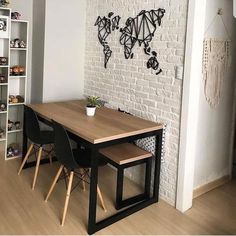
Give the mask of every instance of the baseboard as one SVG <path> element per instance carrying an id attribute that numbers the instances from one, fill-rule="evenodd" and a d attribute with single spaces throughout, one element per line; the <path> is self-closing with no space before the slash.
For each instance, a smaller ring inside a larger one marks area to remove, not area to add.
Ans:
<path id="1" fill-rule="evenodd" d="M 212 190 L 225 184 L 230 181 L 231 178 L 230 175 L 225 175 L 227 176 L 224 176 L 211 182 L 204 185 L 195 189 L 194 188 L 193 194 L 193 198 L 196 198 Z"/>

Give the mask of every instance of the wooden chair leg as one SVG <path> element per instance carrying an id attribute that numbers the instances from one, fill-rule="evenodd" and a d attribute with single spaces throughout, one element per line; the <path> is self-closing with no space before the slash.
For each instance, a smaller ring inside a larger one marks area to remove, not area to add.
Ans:
<path id="1" fill-rule="evenodd" d="M 71 170 L 70 174 L 68 186 L 66 196 L 64 207 L 63 215 L 61 225 L 63 226 L 64 224 L 67 211 L 69 201 L 71 190 L 73 180 L 74 172 L 72 171 Z"/>
<path id="2" fill-rule="evenodd" d="M 85 170 L 81 168 L 79 170 L 81 175 L 82 181 L 81 179 L 82 183 L 83 191 L 85 191 L 86 190 L 85 185 L 85 181 L 84 181 L 86 170 Z"/>
<path id="3" fill-rule="evenodd" d="M 25 164 L 29 157 L 32 150 L 34 146 L 34 144 L 31 144 L 27 152 L 26 156 L 25 156 L 21 165 L 18 172 L 18 174 L 19 176 Z"/>
<path id="4" fill-rule="evenodd" d="M 41 157 L 42 153 L 42 149 L 44 148 L 40 147 L 39 152 L 37 158 L 36 166 L 35 171 L 33 182 L 32 186 L 32 190 L 34 190 L 38 174 L 40 162 Z"/>
<path id="5" fill-rule="evenodd" d="M 55 177 L 51 186 L 47 195 L 45 199 L 45 202 L 47 202 L 56 184 L 58 179 L 59 178 L 62 171 L 64 167 L 65 166 L 61 165 Z"/>
<path id="6" fill-rule="evenodd" d="M 97 186 L 97 190 L 98 196 L 100 200 L 102 207 L 106 213 L 107 210 L 105 206 L 105 205 L 100 189 L 98 185 Z"/>

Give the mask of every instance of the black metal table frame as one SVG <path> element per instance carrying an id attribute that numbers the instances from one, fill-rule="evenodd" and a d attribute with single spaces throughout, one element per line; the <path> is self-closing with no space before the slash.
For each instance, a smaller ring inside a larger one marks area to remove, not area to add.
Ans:
<path id="1" fill-rule="evenodd" d="M 90 150 L 91 160 L 91 174 L 89 204 L 88 232 L 89 235 L 93 234 L 98 231 L 128 216 L 154 203 L 158 202 L 159 198 L 160 167 L 161 163 L 162 142 L 163 128 L 158 130 L 144 133 L 114 140 L 100 143 L 96 144 L 91 143 L 72 133 L 68 132 L 71 139 L 83 145 Z M 153 179 L 153 192 L 152 196 L 146 194 L 146 198 L 141 200 L 141 201 L 128 207 L 109 217 L 98 222 L 96 222 L 97 194 L 98 172 L 98 165 L 99 149 L 110 146 L 116 144 L 123 143 L 149 137 L 151 137 L 154 136 L 156 141 L 155 144 L 156 145 L 155 150 L 154 172 Z M 22 151 L 24 157 L 27 150 L 27 139 L 25 129 L 23 131 L 23 147 Z M 25 163 L 25 169 L 36 165 L 35 161 Z M 39 120 L 48 125 L 51 126 L 51 123 L 47 120 L 43 118 L 39 116 Z M 45 159 L 40 162 L 40 164 L 48 163 L 48 160 Z"/>

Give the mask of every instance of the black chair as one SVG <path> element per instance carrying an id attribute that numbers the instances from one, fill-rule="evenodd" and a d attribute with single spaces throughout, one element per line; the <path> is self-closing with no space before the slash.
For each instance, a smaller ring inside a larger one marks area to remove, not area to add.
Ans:
<path id="1" fill-rule="evenodd" d="M 54 135 L 53 131 L 41 131 L 39 123 L 38 118 L 35 112 L 29 107 L 25 106 L 24 108 L 25 124 L 25 129 L 27 138 L 31 141 L 31 144 L 27 152 L 26 156 L 25 156 L 21 165 L 18 172 L 19 176 L 24 166 L 30 155 L 32 150 L 35 146 L 39 147 L 39 150 L 37 158 L 35 172 L 33 181 L 32 185 L 32 189 L 34 190 L 38 174 L 39 169 L 40 161 L 42 154 L 43 149 L 43 145 L 53 144 L 54 142 Z M 52 163 L 52 158 L 49 152 L 50 163 L 51 161 Z"/>
<path id="2" fill-rule="evenodd" d="M 76 173 L 75 170 L 80 168 L 87 169 L 91 168 L 91 162 L 88 150 L 84 149 L 72 149 L 70 141 L 68 135 L 66 131 L 62 125 L 52 120 L 54 130 L 55 138 L 55 150 L 57 158 L 61 165 L 53 181 L 45 200 L 47 202 L 60 176 L 63 169 L 65 169 L 69 179 L 65 201 L 63 214 L 61 223 L 62 227 L 64 224 L 68 206 L 73 180 L 74 174 Z M 106 212 L 106 209 L 101 192 L 97 185 L 98 198 L 99 197 L 102 207 Z M 86 180 L 85 179 L 85 173 L 78 175 L 84 184 Z M 99 162 L 99 166 L 106 165 L 107 161 L 106 163 L 102 158 Z"/>

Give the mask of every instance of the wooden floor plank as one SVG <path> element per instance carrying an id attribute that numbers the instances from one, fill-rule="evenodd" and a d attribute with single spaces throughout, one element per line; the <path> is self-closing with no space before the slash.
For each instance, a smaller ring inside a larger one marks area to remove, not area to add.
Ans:
<path id="1" fill-rule="evenodd" d="M 85 193 L 81 187 L 72 192 L 64 227 L 60 226 L 60 217 L 63 210 L 63 205 L 66 192 L 65 186 L 63 181 L 59 182 L 47 203 L 43 202 L 55 174 L 60 166 L 56 163 L 40 166 L 39 174 L 36 187 L 33 192 L 30 187 L 35 168 L 23 170 L 21 176 L 16 175 L 20 164 L 20 160 L 4 161 L 2 157 L 0 160 L 0 171 L 1 175 L 0 182 L 0 234 L 86 234 L 88 211 L 88 186 Z M 228 184 L 210 192 L 194 200 L 194 207 L 184 214 L 179 212 L 163 201 L 149 207 L 96 233 L 99 234 L 136 234 L 140 235 L 147 234 L 236 234 L 236 182 L 233 181 Z M 114 212 L 115 189 L 114 185 L 116 178 L 114 171 L 108 167 L 103 167 L 100 171 L 99 185 L 101 189 L 107 208 L 107 213 L 98 204 L 98 218 L 101 219 L 108 216 Z M 128 196 L 139 191 L 139 188 L 130 181 L 126 179 L 126 186 L 128 186 Z"/>

